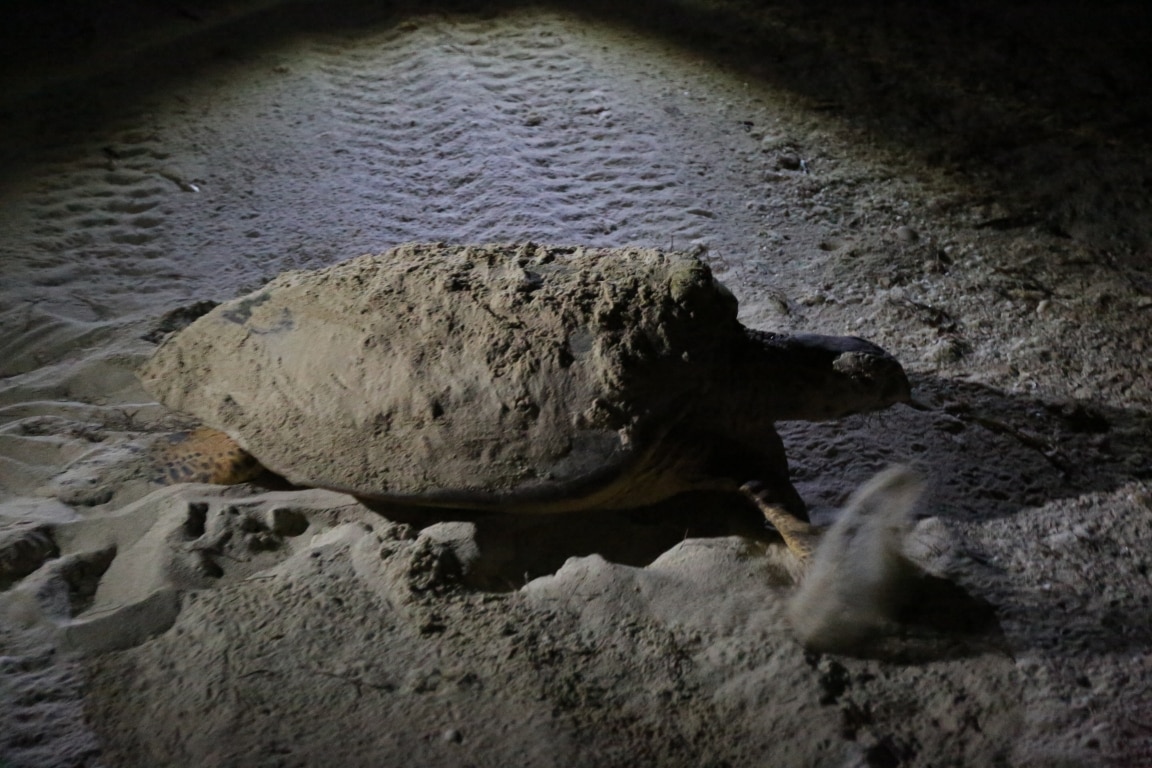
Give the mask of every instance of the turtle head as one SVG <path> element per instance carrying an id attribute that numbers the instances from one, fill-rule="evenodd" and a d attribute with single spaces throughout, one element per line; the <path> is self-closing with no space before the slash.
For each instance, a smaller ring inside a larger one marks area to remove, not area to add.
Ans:
<path id="1" fill-rule="evenodd" d="M 760 380 L 755 385 L 758 399 L 765 398 L 767 408 L 773 420 L 826 420 L 883 409 L 897 403 L 911 401 L 911 387 L 903 368 L 893 356 L 874 344 L 858 337 L 805 334 L 790 335 L 747 330 L 748 341 L 747 368 L 736 375 Z"/>

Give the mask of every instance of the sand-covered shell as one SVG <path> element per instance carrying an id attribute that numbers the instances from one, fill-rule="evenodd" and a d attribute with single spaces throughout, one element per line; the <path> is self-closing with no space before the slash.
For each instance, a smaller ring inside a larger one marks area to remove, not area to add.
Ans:
<path id="1" fill-rule="evenodd" d="M 577 492 L 620 474 L 634 456 L 656 444 L 706 393 L 711 383 L 727 375 L 730 351 L 743 332 L 736 318 L 736 301 L 702 262 L 688 255 L 639 249 L 601 249 L 539 246 L 456 246 L 430 244 L 405 246 L 317 271 L 286 273 L 254 293 L 223 304 L 165 342 L 139 374 L 146 388 L 170 408 L 189 413 L 230 435 L 270 469 L 298 484 L 346 490 L 362 496 L 445 503 L 481 504 Z"/>

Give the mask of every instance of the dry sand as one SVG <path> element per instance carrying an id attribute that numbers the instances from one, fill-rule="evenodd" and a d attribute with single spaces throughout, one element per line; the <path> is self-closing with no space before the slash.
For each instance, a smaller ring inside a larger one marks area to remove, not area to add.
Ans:
<path id="1" fill-rule="evenodd" d="M 660 3 L 103 3 L 18 2 L 8 7 L 0 34 L 0 566 L 0 766 L 300 765 L 1036 766 L 1152 764 L 1152 440 L 1152 169 L 1149 142 L 1152 15 L 1139 3 L 862 4 L 709 0 Z M 781 547 L 682 527 L 718 502 L 689 497 L 676 514 L 597 515 L 524 523 L 401 525 L 328 491 L 152 485 L 142 472 L 151 440 L 186 423 L 150 400 L 134 377 L 166 312 L 250 290 L 286 270 L 319 267 L 409 241 L 524 242 L 695 249 L 740 298 L 742 320 L 755 328 L 863 334 L 904 360 L 922 406 L 831 424 L 781 424 L 799 491 L 825 521 L 870 475 L 893 461 L 916 465 L 930 480 L 911 548 L 932 574 L 913 617 L 938 635 L 857 658 L 805 652 L 785 618 L 793 582 Z"/>

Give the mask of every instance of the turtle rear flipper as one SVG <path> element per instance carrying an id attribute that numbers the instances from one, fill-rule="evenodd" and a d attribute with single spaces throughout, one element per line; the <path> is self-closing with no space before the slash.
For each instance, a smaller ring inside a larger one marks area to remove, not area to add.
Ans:
<path id="1" fill-rule="evenodd" d="M 242 448 L 224 432 L 207 427 L 201 427 L 188 431 L 173 433 L 160 440 L 152 449 L 153 480 L 158 483 L 168 485 L 180 483 L 205 483 L 226 485 L 237 484 L 249 481 L 260 475 L 264 469 L 256 459 Z"/>

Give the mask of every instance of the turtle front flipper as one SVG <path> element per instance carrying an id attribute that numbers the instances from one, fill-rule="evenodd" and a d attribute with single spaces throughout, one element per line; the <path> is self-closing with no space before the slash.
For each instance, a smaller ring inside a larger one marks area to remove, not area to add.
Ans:
<path id="1" fill-rule="evenodd" d="M 897 465 L 881 472 L 854 493 L 835 522 L 822 534 L 819 547 L 813 550 L 806 572 L 788 606 L 789 617 L 801 641 L 808 649 L 825 652 L 859 652 L 871 641 L 897 627 L 901 610 L 916 593 L 915 586 L 922 583 L 923 571 L 904 554 L 904 543 L 915 525 L 916 509 L 926 482 L 914 470 Z"/>
<path id="2" fill-rule="evenodd" d="M 188 431 L 172 433 L 159 441 L 152 447 L 153 481 L 166 485 L 181 483 L 205 483 L 227 485 L 243 483 L 254 479 L 265 470 L 259 462 L 225 433 L 208 427 L 201 427 Z"/>
<path id="3" fill-rule="evenodd" d="M 742 485 L 739 490 L 754 503 L 780 534 L 790 551 L 794 553 L 802 565 L 806 565 L 813 553 L 818 542 L 818 533 L 810 523 L 800 518 L 774 498 L 769 487 L 758 481 L 752 481 Z"/>

